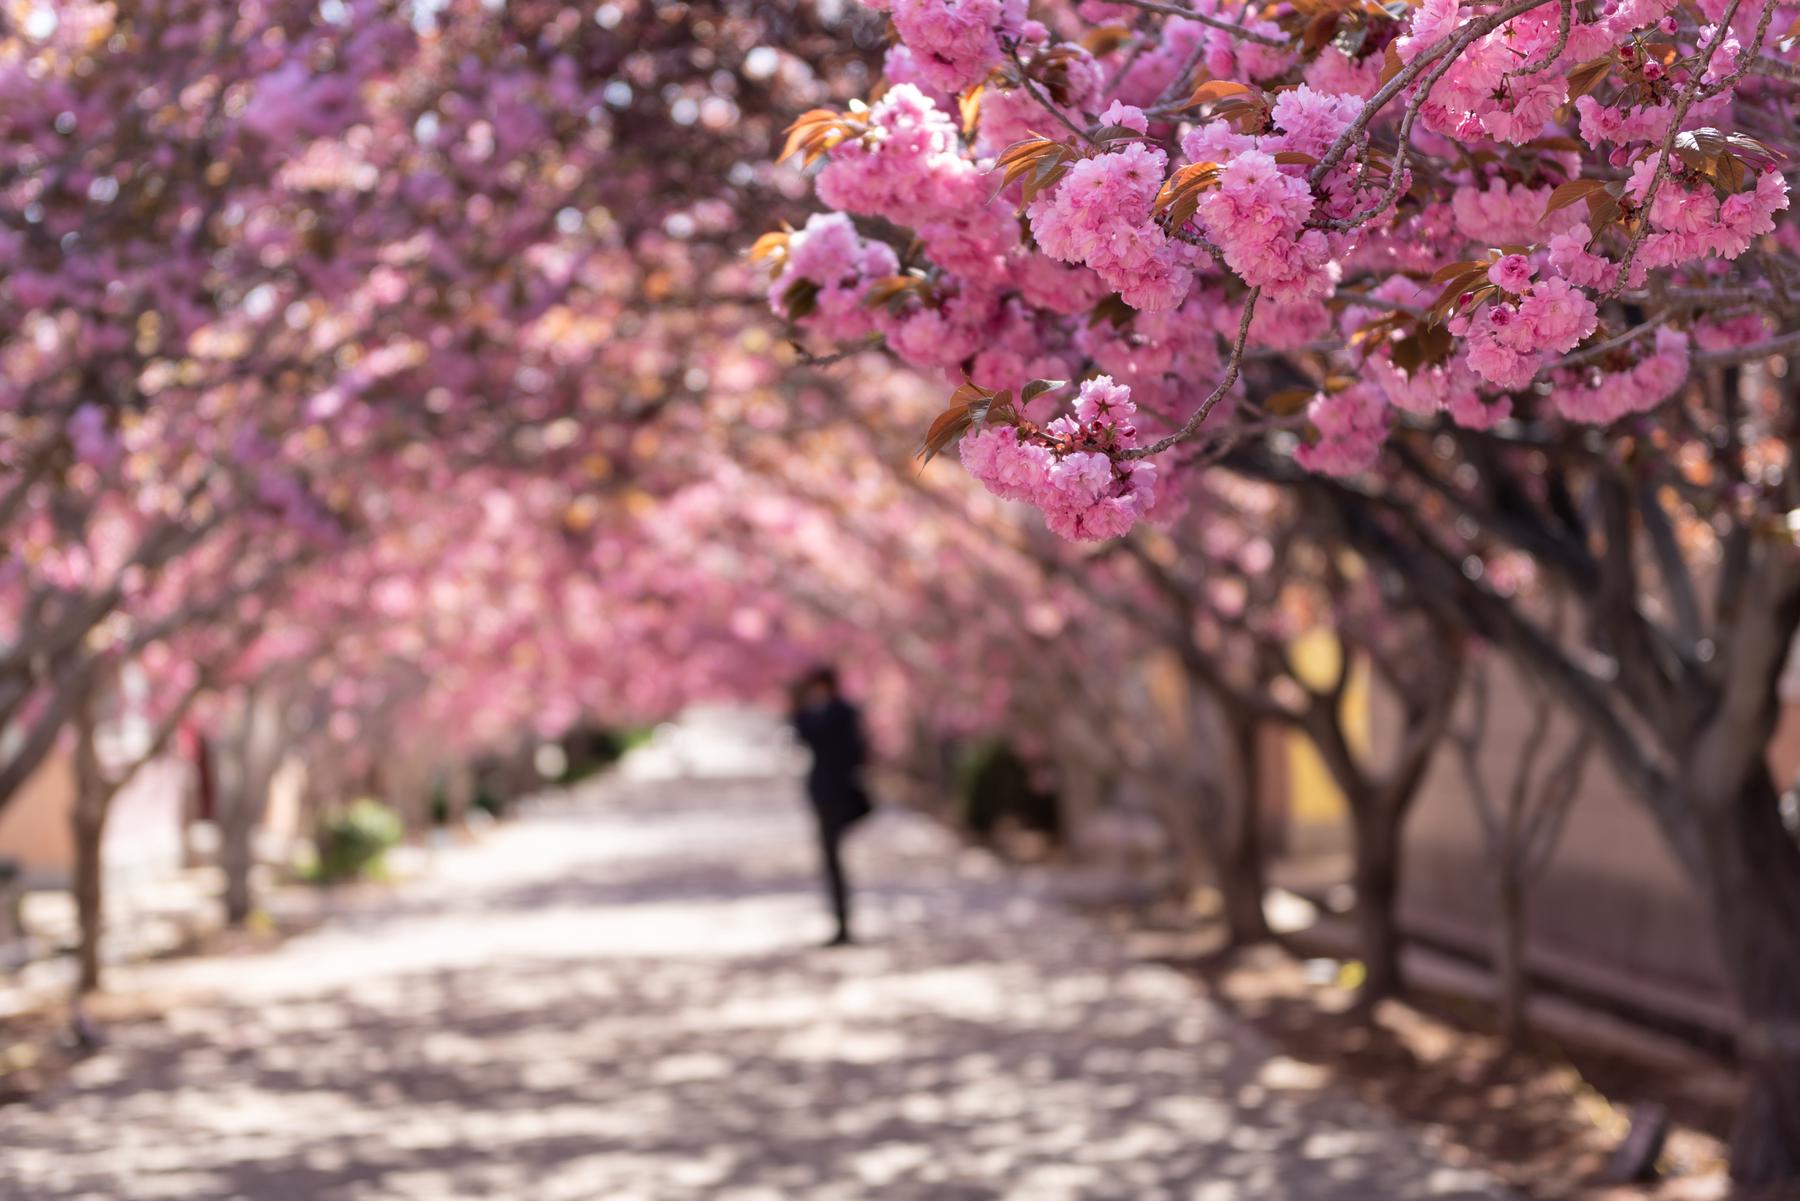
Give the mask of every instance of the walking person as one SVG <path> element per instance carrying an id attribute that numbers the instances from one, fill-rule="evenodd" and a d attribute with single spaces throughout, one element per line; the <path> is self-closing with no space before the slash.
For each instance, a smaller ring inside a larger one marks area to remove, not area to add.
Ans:
<path id="1" fill-rule="evenodd" d="M 817 822 L 826 890 L 836 924 L 836 933 L 825 945 L 832 948 L 852 944 L 849 888 L 841 857 L 842 841 L 848 829 L 870 813 L 873 807 L 860 778 L 866 755 L 859 711 L 841 696 L 835 669 L 827 665 L 809 670 L 796 687 L 793 722 L 797 735 L 813 755 L 805 786 Z"/>

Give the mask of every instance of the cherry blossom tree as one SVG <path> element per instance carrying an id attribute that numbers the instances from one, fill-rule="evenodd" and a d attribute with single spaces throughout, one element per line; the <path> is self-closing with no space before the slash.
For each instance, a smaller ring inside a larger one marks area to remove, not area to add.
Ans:
<path id="1" fill-rule="evenodd" d="M 1195 476 L 1221 464 L 1286 486 L 1368 562 L 1407 580 L 1434 623 L 1499 646 L 1545 679 L 1583 717 L 1710 899 L 1745 1026 L 1750 1086 L 1734 1148 L 1734 1172 L 1751 1184 L 1800 1177 L 1800 1105 L 1788 1045 L 1800 998 L 1800 846 L 1782 829 L 1763 753 L 1776 716 L 1775 685 L 1800 620 L 1800 559 L 1785 515 L 1795 510 L 1789 355 L 1795 348 L 1797 226 L 1787 218 L 1796 90 L 1793 5 L 1745 0 L 1473 3 L 1292 3 L 1257 9 L 1139 0 L 1052 5 L 892 0 L 885 84 L 861 105 L 800 114 L 785 150 L 811 168 L 826 213 L 763 240 L 774 310 L 821 346 L 872 341 L 944 381 L 952 403 L 926 434 L 932 451 L 956 443 L 971 474 L 997 493 L 1035 503 L 1061 535 L 1103 539 L 1180 512 Z M 1583 634 L 1559 641 L 1529 591 L 1498 588 L 1483 566 L 1522 553 L 1580 603 Z"/>
<path id="2" fill-rule="evenodd" d="M 651 474 L 659 421 L 710 389 L 722 353 L 743 331 L 743 302 L 715 308 L 714 285 L 735 260 L 736 212 L 780 205 L 781 181 L 758 161 L 786 111 L 836 95 L 867 57 L 809 6 L 598 4 L 259 3 L 225 7 L 188 0 L 25 4 L 0 33 L 0 189 L 0 313 L 0 549 L 0 806 L 64 739 L 86 763 L 90 715 L 110 713 L 121 671 L 150 675 L 157 721 L 183 713 L 210 686 L 223 694 L 197 711 L 205 725 L 233 721 L 229 702 L 319 662 L 318 643 L 295 637 L 296 619 L 352 586 L 424 570 L 394 562 L 388 531 L 401 512 L 428 525 L 468 510 L 412 503 L 472 470 L 531 471 L 596 488 Z M 106 800 L 142 759 L 100 764 L 77 807 L 78 885 L 98 930 L 98 854 Z"/>

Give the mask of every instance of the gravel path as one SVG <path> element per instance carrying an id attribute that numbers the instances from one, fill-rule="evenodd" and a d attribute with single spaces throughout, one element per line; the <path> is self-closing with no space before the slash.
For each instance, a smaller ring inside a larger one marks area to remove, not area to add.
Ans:
<path id="1" fill-rule="evenodd" d="M 440 860 L 429 878 L 259 957 L 160 965 L 128 982 L 185 998 L 163 1021 L 126 1026 L 66 1084 L 33 1104 L 0 1109 L 0 1197 L 10 1201 L 220 1199 L 259 1201 L 817 1201 L 884 1200 L 1327 1201 L 1502 1197 L 1481 1173 L 1455 1168 L 1215 1011 L 1171 970 L 1122 962 L 1112 942 L 1028 883 L 955 846 L 923 820 L 885 812 L 857 832 L 851 850 L 867 944 L 834 952 L 811 947 L 827 931 L 813 874 L 813 846 L 791 783 L 612 784 L 538 812 Z"/>

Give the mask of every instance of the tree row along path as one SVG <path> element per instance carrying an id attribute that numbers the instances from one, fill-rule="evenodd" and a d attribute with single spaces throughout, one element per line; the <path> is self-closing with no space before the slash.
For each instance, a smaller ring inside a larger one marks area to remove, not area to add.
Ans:
<path id="1" fill-rule="evenodd" d="M 443 853 L 431 874 L 262 955 L 149 967 L 118 982 L 183 998 L 164 1020 L 118 1026 L 108 1046 L 36 1103 L 0 1109 L 0 1199 L 235 1199 L 258 1201 L 517 1199 L 536 1201 L 758 1201 L 1166 1198 L 1200 1201 L 1498 1198 L 1506 1194 L 1481 1173 L 1457 1166 L 1224 1016 L 1173 970 L 1126 961 L 1113 941 L 1044 892 L 916 816 L 885 810 L 856 833 L 851 849 L 865 945 L 825 952 L 811 831 L 791 775 L 756 780 L 607 780 L 538 806 L 473 847 Z"/>

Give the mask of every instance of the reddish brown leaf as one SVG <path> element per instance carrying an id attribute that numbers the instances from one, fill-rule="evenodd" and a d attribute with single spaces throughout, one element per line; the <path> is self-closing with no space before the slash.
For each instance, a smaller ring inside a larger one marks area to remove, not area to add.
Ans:
<path id="1" fill-rule="evenodd" d="M 779 258 L 785 255 L 791 234 L 786 231 L 770 231 L 760 236 L 751 247 L 749 255 L 754 262 L 773 257 Z"/>
<path id="2" fill-rule="evenodd" d="M 962 435 L 973 424 L 974 418 L 971 404 L 954 404 L 936 418 L 931 423 L 916 454 L 921 460 L 921 467 L 927 464 L 953 441 Z"/>
<path id="3" fill-rule="evenodd" d="M 1594 90 L 1603 82 L 1613 66 L 1613 60 L 1610 55 L 1578 67 L 1568 74 L 1568 99 L 1572 101 Z"/>
<path id="4" fill-rule="evenodd" d="M 1607 191 L 1590 195 L 1587 199 L 1589 214 L 1588 223 L 1591 231 L 1596 235 L 1623 216 L 1623 210 L 1616 197 Z"/>
<path id="5" fill-rule="evenodd" d="M 1561 184 L 1553 190 L 1547 203 L 1545 212 L 1546 216 L 1563 208 L 1584 200 L 1594 193 L 1604 191 L 1606 185 L 1603 181 L 1588 179 L 1575 179 Z"/>
<path id="6" fill-rule="evenodd" d="M 812 280 L 801 279 L 796 281 L 784 291 L 782 299 L 789 320 L 797 321 L 805 318 L 817 311 L 820 285 Z"/>
<path id="7" fill-rule="evenodd" d="M 1341 18 L 1340 14 L 1328 11 L 1320 13 L 1309 20 L 1302 36 L 1302 49 L 1309 54 L 1315 53 L 1326 46 L 1337 32 Z"/>
<path id="8" fill-rule="evenodd" d="M 1131 30 L 1125 25 L 1116 23 L 1098 26 L 1086 32 L 1080 40 L 1080 44 L 1095 58 L 1104 58 L 1131 40 L 1132 36 Z"/>
<path id="9" fill-rule="evenodd" d="M 1317 389 L 1301 387 L 1279 389 L 1262 399 L 1262 408 L 1274 416 L 1290 416 L 1303 410 L 1317 394 Z"/>
<path id="10" fill-rule="evenodd" d="M 1398 52 L 1396 43 L 1390 41 L 1385 49 L 1383 67 L 1379 79 L 1379 84 L 1384 86 L 1404 68 L 1405 64 Z"/>
<path id="11" fill-rule="evenodd" d="M 877 280 L 870 285 L 863 295 L 861 302 L 864 307 L 873 308 L 885 307 L 896 309 L 912 296 L 924 297 L 930 287 L 923 278 L 910 275 L 894 275 Z"/>
<path id="12" fill-rule="evenodd" d="M 975 84 L 963 92 L 958 99 L 958 104 L 962 130 L 965 136 L 972 136 L 976 128 L 984 88 L 984 84 Z"/>
<path id="13" fill-rule="evenodd" d="M 1489 263 L 1483 260 L 1467 260 L 1449 264 L 1441 268 L 1431 276 L 1429 282 L 1434 284 L 1441 283 L 1471 273 L 1484 273 Z"/>
<path id="14" fill-rule="evenodd" d="M 1248 94 L 1255 95 L 1255 90 L 1247 85 L 1229 80 L 1211 80 L 1199 85 L 1192 94 L 1188 103 L 1190 107 L 1215 102 L 1228 97 Z"/>
<path id="15" fill-rule="evenodd" d="M 833 110 L 818 108 L 803 114 L 786 129 L 787 138 L 778 161 L 783 161 L 794 154 L 818 134 L 821 129 L 842 120 L 841 115 Z"/>

